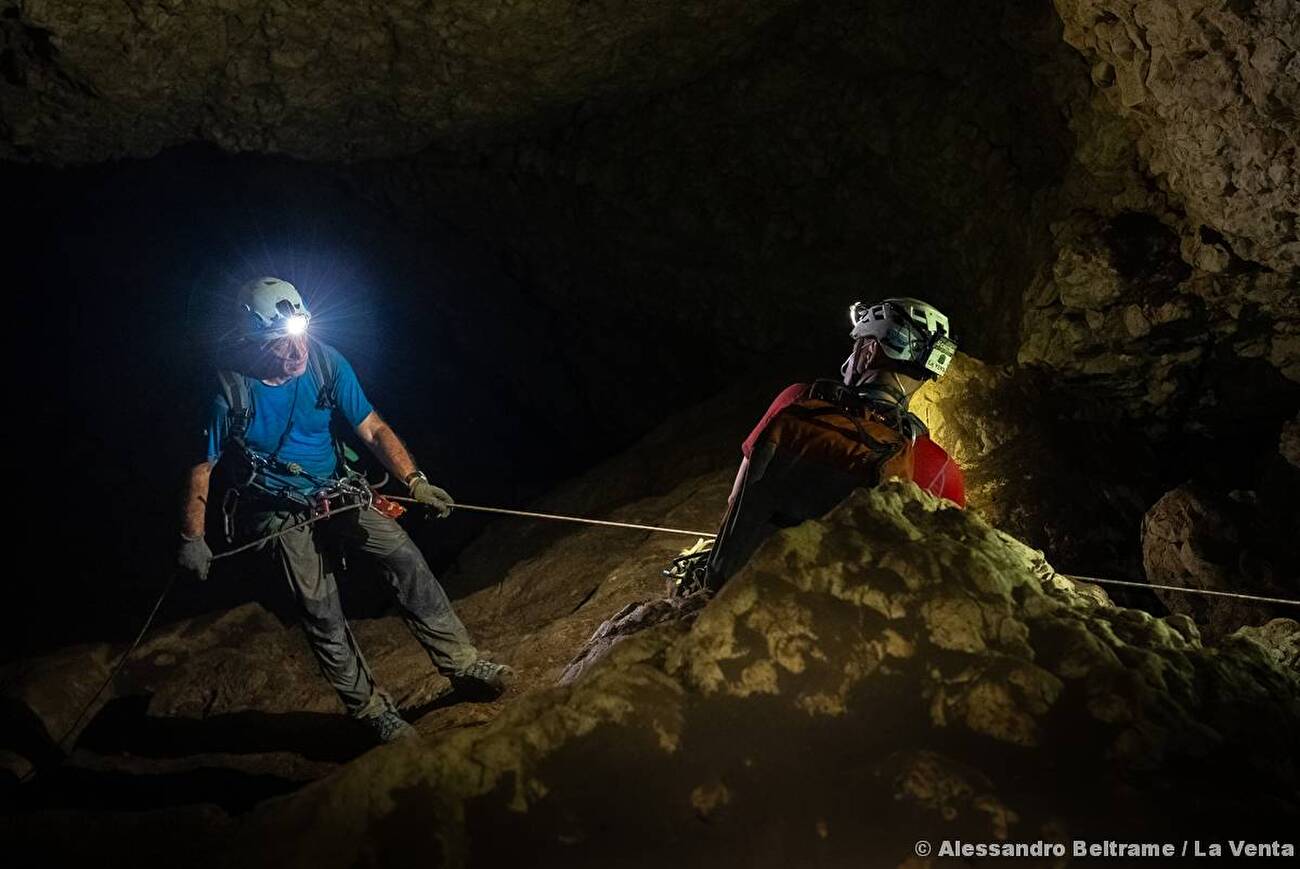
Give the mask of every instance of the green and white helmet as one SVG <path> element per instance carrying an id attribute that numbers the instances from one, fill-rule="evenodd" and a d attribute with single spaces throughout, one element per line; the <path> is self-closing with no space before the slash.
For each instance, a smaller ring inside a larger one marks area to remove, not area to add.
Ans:
<path id="1" fill-rule="evenodd" d="M 291 283 L 275 277 L 258 277 L 241 287 L 237 297 L 240 336 L 249 339 L 266 340 L 305 333 L 311 315 L 297 290 Z"/>
<path id="2" fill-rule="evenodd" d="M 956 351 L 956 342 L 952 339 L 948 318 L 934 306 L 916 298 L 890 298 L 873 305 L 857 302 L 850 306 L 849 314 L 853 327 L 851 334 L 854 339 L 875 338 L 886 357 L 901 371 L 921 379 L 938 378 L 946 372 Z"/>

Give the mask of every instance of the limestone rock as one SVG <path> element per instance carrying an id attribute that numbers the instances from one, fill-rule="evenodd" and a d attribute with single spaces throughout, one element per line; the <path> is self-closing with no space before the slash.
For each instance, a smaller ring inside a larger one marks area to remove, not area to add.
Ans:
<path id="1" fill-rule="evenodd" d="M 414 741 L 373 752 L 318 786 L 261 808 L 210 854 L 214 863 L 329 866 L 387 862 L 416 851 L 448 865 L 492 864 L 526 856 L 532 865 L 591 864 L 636 842 L 639 858 L 702 861 L 723 853 L 755 866 L 870 858 L 870 866 L 902 863 L 916 838 L 1124 835 L 1170 836 L 1202 828 L 1206 818 L 1261 831 L 1300 820 L 1293 769 L 1275 760 L 1294 755 L 1300 683 L 1251 640 L 1209 651 L 1179 623 L 1091 601 L 1055 577 L 1044 582 L 1038 556 L 967 513 L 946 508 L 906 486 L 859 492 L 821 521 L 806 523 L 774 537 L 686 630 L 660 625 L 621 643 L 573 683 L 524 696 L 486 727 L 455 733 L 435 744 Z M 1254 783 L 1249 793 L 1222 785 L 1245 774 Z M 317 833 L 308 839 L 282 835 L 307 824 Z"/>
<path id="2" fill-rule="evenodd" d="M 116 696 L 111 688 L 96 697 L 122 650 L 105 644 L 70 648 L 37 660 L 21 661 L 6 667 L 1 680 L 5 747 L 13 750 L 4 767 L 26 774 L 32 764 L 54 760 L 73 743 L 99 710 Z"/>
<path id="3" fill-rule="evenodd" d="M 1293 272 L 1300 264 L 1297 218 L 1300 214 L 1300 157 L 1294 145 L 1300 132 L 1300 118 L 1294 110 L 1300 101 L 1300 16 L 1291 0 L 1245 3 L 1193 2 L 1137 2 L 1133 0 L 1057 0 L 1056 6 L 1065 24 L 1065 38 L 1094 65 L 1093 83 L 1106 92 L 1111 108 L 1134 125 L 1143 162 L 1160 185 L 1184 203 L 1192 219 L 1221 232 L 1235 254 L 1281 271 Z M 1214 252 L 1197 264 L 1212 270 L 1222 262 L 1223 252 Z"/>
<path id="4" fill-rule="evenodd" d="M 1300 672 L 1300 622 L 1289 618 L 1272 619 L 1261 626 L 1241 628 L 1237 633 L 1258 643 L 1266 649 L 1280 665 L 1294 672 Z"/>
<path id="5" fill-rule="evenodd" d="M 428 3 L 410 0 L 373 5 L 328 0 L 310 3 L 255 0 L 155 0 L 129 4 L 76 0 L 30 0 L 6 4 L 0 23 L 5 73 L 0 79 L 0 155 L 61 163 L 150 155 L 166 146 L 201 138 L 233 151 L 254 150 L 336 161 L 413 153 L 431 142 L 534 123 L 611 95 L 627 95 L 689 79 L 743 48 L 790 1 L 638 4 L 614 7 L 553 1 L 526 4 L 456 0 Z"/>
<path id="6" fill-rule="evenodd" d="M 1147 498 L 1139 483 L 1142 465 L 1151 460 L 1129 431 L 1117 433 L 1106 421 L 1107 408 L 1090 405 L 1059 386 L 1057 379 L 1010 366 L 990 366 L 960 353 L 944 378 L 926 385 L 913 400 L 912 409 L 928 424 L 934 438 L 963 469 L 969 504 L 995 526 L 1050 554 L 1064 569 L 1084 572 L 1099 570 L 1134 575 L 1137 568 L 1128 538 L 1147 506 Z"/>
<path id="7" fill-rule="evenodd" d="M 601 625 L 561 674 L 558 684 L 567 684 L 577 679 L 591 666 L 625 638 L 659 624 L 669 622 L 689 624 L 707 600 L 699 594 L 688 597 L 655 598 L 629 604 Z"/>
<path id="8" fill-rule="evenodd" d="M 1300 414 L 1295 419 L 1285 424 L 1280 437 L 1279 450 L 1282 457 L 1292 466 L 1300 471 Z"/>
<path id="9" fill-rule="evenodd" d="M 1294 569 L 1298 563 L 1291 542 L 1274 538 L 1282 529 L 1295 515 L 1295 510 L 1287 510 L 1280 517 L 1247 499 L 1237 501 L 1216 494 L 1205 485 L 1185 484 L 1162 497 L 1148 512 L 1142 522 L 1143 559 L 1147 580 L 1159 585 L 1286 598 L 1298 598 Z M 1244 626 L 1256 626 L 1286 612 L 1281 606 L 1218 596 L 1205 596 L 1158 589 L 1154 592 L 1171 611 L 1192 617 L 1212 637 L 1220 637 Z"/>

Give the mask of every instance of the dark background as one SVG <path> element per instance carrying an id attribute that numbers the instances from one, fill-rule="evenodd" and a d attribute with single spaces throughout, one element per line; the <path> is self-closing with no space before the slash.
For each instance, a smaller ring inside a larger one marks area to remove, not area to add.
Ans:
<path id="1" fill-rule="evenodd" d="M 235 288 L 253 276 L 274 274 L 298 285 L 313 312 L 313 334 L 340 349 L 354 366 L 370 399 L 406 441 L 431 479 L 467 502 L 515 506 L 627 444 L 634 432 L 612 430 L 585 410 L 594 402 L 548 363 L 546 313 L 535 309 L 495 256 L 464 237 L 403 224 L 357 196 L 323 169 L 281 158 L 233 156 L 195 145 L 152 158 L 65 170 L 0 163 L 0 182 L 10 203 L 10 296 L 20 308 L 14 370 L 20 393 L 9 460 L 21 483 L 11 546 L 10 605 L 5 607 L 4 656 L 28 655 L 71 642 L 130 636 L 172 569 L 183 474 L 203 456 L 203 412 L 216 386 L 210 366 Z M 164 619 L 279 591 L 279 583 L 250 571 L 247 557 L 234 572 L 226 562 L 206 585 L 182 584 L 168 601 Z M 443 522 L 404 521 L 439 571 L 487 520 L 462 512 Z"/>

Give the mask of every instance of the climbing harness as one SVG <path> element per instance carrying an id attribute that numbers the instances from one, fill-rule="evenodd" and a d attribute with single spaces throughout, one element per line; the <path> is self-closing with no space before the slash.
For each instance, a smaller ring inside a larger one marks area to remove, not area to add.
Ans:
<path id="1" fill-rule="evenodd" d="M 271 453 L 263 455 L 248 447 L 247 434 L 255 413 L 251 379 L 237 370 L 223 369 L 218 372 L 220 387 L 228 409 L 227 419 L 229 429 L 222 458 L 235 470 L 236 478 L 221 498 L 223 527 L 227 544 L 234 541 L 239 500 L 250 494 L 262 503 L 314 515 L 318 512 L 329 512 L 333 504 L 362 502 L 374 507 L 372 490 L 384 485 L 372 486 L 351 466 L 360 459 L 331 421 L 331 437 L 336 457 L 335 470 L 338 478 L 327 479 L 310 474 L 298 463 L 282 461 L 279 455 L 294 424 L 302 378 L 295 378 L 292 400 L 284 429 Z M 338 408 L 336 391 L 338 371 L 331 348 L 309 337 L 307 374 L 316 393 L 315 409 L 332 411 Z M 315 488 L 310 494 L 286 485 L 267 486 L 268 474 L 306 479 Z M 391 518 L 398 518 L 404 511 L 392 502 L 382 501 L 375 509 Z"/>

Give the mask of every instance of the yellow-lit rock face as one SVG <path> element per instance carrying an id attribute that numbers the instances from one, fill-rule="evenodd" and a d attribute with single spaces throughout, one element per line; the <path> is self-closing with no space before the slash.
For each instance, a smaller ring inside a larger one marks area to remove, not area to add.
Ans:
<path id="1" fill-rule="evenodd" d="M 1113 835 L 1116 822 L 1167 835 L 1194 828 L 1205 811 L 1249 825 L 1242 802 L 1204 773 L 1226 758 L 1259 789 L 1279 795 L 1278 817 L 1300 818 L 1292 769 L 1275 758 L 1295 756 L 1300 683 L 1248 640 L 1209 652 L 1182 621 L 1120 609 L 1054 575 L 1039 556 L 969 513 L 952 509 L 906 485 L 858 492 L 828 516 L 775 536 L 690 624 L 664 623 L 626 640 L 569 686 L 535 691 L 508 707 L 494 722 L 435 742 L 414 742 L 373 752 L 322 784 L 254 813 L 219 857 L 249 866 L 272 865 L 291 852 L 300 865 L 337 866 L 388 862 L 422 847 L 450 866 L 526 859 L 533 865 L 593 862 L 634 848 L 639 859 L 702 861 L 723 851 L 753 865 L 802 863 L 814 858 L 886 866 L 903 863 L 917 838 L 1020 839 L 1053 829 L 1074 836 Z M 290 848 L 264 845 L 308 825 L 315 832 Z"/>

